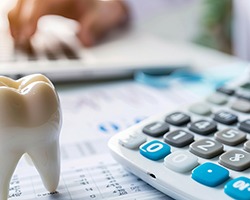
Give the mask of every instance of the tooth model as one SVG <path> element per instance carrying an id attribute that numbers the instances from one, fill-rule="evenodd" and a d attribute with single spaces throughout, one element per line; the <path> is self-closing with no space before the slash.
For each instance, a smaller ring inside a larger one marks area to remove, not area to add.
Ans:
<path id="1" fill-rule="evenodd" d="M 52 83 L 44 76 L 40 74 L 36 74 L 27 76 L 16 81 L 6 77 L 0 76 L 0 200 L 7 200 L 10 180 L 18 162 L 22 155 L 26 153 L 29 155 L 38 171 L 45 187 L 50 192 L 54 192 L 58 186 L 60 174 L 60 160 L 59 139 L 59 135 L 61 128 L 61 114 L 60 103 L 55 89 Z"/>

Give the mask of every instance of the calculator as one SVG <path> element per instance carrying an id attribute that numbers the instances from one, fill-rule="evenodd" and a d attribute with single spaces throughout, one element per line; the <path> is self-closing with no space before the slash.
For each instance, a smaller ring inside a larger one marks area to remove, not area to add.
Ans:
<path id="1" fill-rule="evenodd" d="M 180 108 L 176 108 L 172 110 L 165 110 L 161 113 L 148 118 L 124 131 L 117 134 L 110 139 L 108 145 L 114 158 L 128 170 L 146 182 L 160 191 L 175 199 L 190 200 L 228 200 L 232 199 L 243 200 L 250 200 L 250 79 L 249 77 L 243 81 L 237 81 L 237 84 L 228 84 L 218 88 L 212 93 L 199 102 Z"/>

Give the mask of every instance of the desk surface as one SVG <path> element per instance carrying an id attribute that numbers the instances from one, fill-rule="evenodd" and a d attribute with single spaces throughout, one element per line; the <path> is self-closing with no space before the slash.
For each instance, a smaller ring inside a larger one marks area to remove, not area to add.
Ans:
<path id="1" fill-rule="evenodd" d="M 76 83 L 56 85 L 61 102 L 63 114 L 63 125 L 61 135 L 61 147 L 62 167 L 61 180 L 58 189 L 58 193 L 50 194 L 46 192 L 36 171 L 21 160 L 19 164 L 12 180 L 10 194 L 13 199 L 20 200 L 30 200 L 36 198 L 43 200 L 47 200 L 51 197 L 62 200 L 91 199 L 124 199 L 133 197 L 133 199 L 166 199 L 167 197 L 154 189 L 124 170 L 121 166 L 112 159 L 107 147 L 107 142 L 110 137 L 120 131 L 134 124 L 155 113 L 171 107 L 200 100 L 200 96 L 195 91 L 204 91 L 209 92 L 211 88 L 207 87 L 205 90 L 202 84 L 185 85 L 185 88 L 180 84 L 173 87 L 159 89 L 137 83 L 131 80 L 118 80 L 92 83 Z M 180 51 L 184 50 L 193 60 L 193 67 L 200 69 L 212 67 L 217 71 L 219 66 L 237 64 L 241 63 L 238 59 L 219 53 L 199 47 L 185 45 Z M 201 93 L 201 97 L 207 94 Z"/>

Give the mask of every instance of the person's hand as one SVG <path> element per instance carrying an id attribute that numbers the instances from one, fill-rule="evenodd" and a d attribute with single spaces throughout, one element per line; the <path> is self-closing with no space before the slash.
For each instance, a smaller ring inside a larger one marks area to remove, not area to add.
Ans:
<path id="1" fill-rule="evenodd" d="M 107 33 L 111 30 L 120 25 L 124 23 L 127 19 L 127 9 L 124 3 L 120 0 L 18 0 L 16 6 L 9 12 L 8 16 L 10 27 L 10 31 L 16 43 L 21 45 L 29 41 L 32 36 L 36 31 L 38 21 L 40 17 L 47 15 L 58 15 L 72 19 L 78 21 L 80 26 L 78 36 L 83 45 L 88 46 L 92 46 Z"/>

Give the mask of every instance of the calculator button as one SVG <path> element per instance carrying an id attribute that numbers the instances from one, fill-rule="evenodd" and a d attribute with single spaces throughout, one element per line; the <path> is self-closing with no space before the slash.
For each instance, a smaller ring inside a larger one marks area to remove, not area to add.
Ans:
<path id="1" fill-rule="evenodd" d="M 211 103 L 218 105 L 223 105 L 227 103 L 228 102 L 228 98 L 227 96 L 220 93 L 215 93 L 211 94 L 210 96 L 208 96 L 206 100 Z"/>
<path id="2" fill-rule="evenodd" d="M 206 116 L 206 115 L 210 115 L 212 113 L 211 108 L 207 105 L 203 103 L 196 103 L 189 107 L 189 111 L 195 114 Z"/>
<path id="3" fill-rule="evenodd" d="M 250 198 L 250 179 L 242 176 L 243 177 L 239 177 L 232 180 L 227 183 L 224 188 L 224 192 L 228 195 L 234 199 L 241 200 L 249 200 Z"/>
<path id="4" fill-rule="evenodd" d="M 165 118 L 165 121 L 173 125 L 177 126 L 181 126 L 186 124 L 190 122 L 190 116 L 187 115 L 181 112 L 175 112 L 169 115 Z"/>
<path id="5" fill-rule="evenodd" d="M 206 159 L 212 158 L 222 153 L 223 151 L 223 145 L 221 143 L 214 141 L 210 139 L 203 139 L 198 141 L 197 141 L 191 144 L 189 150 L 194 154 L 203 158 L 208 158 Z"/>
<path id="6" fill-rule="evenodd" d="M 238 171 L 242 171 L 250 167 L 250 154 L 241 150 L 236 150 L 238 149 L 234 150 L 233 150 L 226 152 L 219 157 L 219 163 L 228 168 Z"/>
<path id="7" fill-rule="evenodd" d="M 225 111 L 218 111 L 220 112 L 215 113 L 213 120 L 214 118 L 214 120 L 223 124 L 230 125 L 235 123 L 238 122 L 238 117 L 235 115 L 229 112 Z"/>
<path id="8" fill-rule="evenodd" d="M 175 131 L 168 133 L 167 133 L 163 136 L 164 142 L 168 143 L 169 144 L 176 147 L 183 147 L 193 142 L 194 140 L 194 136 L 191 134 L 183 130 L 175 130 Z"/>
<path id="9" fill-rule="evenodd" d="M 240 87 L 246 90 L 250 90 L 250 82 L 247 82 L 242 85 Z"/>
<path id="10" fill-rule="evenodd" d="M 152 123 L 148 125 L 143 128 L 143 132 L 147 134 L 148 135 L 155 137 L 157 137 L 161 136 L 169 131 L 169 125 L 167 123 L 163 122 L 156 122 Z"/>
<path id="11" fill-rule="evenodd" d="M 250 113 L 250 102 L 245 100 L 237 99 L 239 100 L 237 100 L 232 104 L 231 108 L 236 111 L 246 113 Z"/>
<path id="12" fill-rule="evenodd" d="M 157 140 L 153 140 L 141 145 L 140 148 L 140 154 L 149 159 L 154 161 L 159 160 L 165 157 L 169 154 L 171 153 L 170 150 L 170 146 L 162 142 Z"/>
<path id="13" fill-rule="evenodd" d="M 195 122 L 194 122 L 190 124 L 189 129 L 190 130 L 198 134 L 203 135 L 208 135 L 217 131 L 217 124 L 215 122 L 211 121 L 204 120 L 200 120 Z"/>
<path id="14" fill-rule="evenodd" d="M 219 87 L 221 88 L 217 88 L 216 91 L 230 96 L 233 95 L 234 95 L 235 91 L 235 90 L 229 88 L 223 87 Z"/>
<path id="15" fill-rule="evenodd" d="M 192 154 L 186 151 L 176 151 L 172 153 L 164 158 L 164 163 L 166 167 L 174 171 L 183 173 L 186 172 L 190 171 L 198 165 L 198 158 Z"/>
<path id="16" fill-rule="evenodd" d="M 249 153 L 250 151 L 250 140 L 249 140 L 245 143 L 244 144 L 244 150 L 248 151 Z"/>
<path id="17" fill-rule="evenodd" d="M 237 90 L 236 96 L 243 99 L 250 101 L 250 92 L 246 90 L 239 90 L 238 92 Z"/>
<path id="18" fill-rule="evenodd" d="M 192 172 L 192 179 L 204 185 L 212 187 L 215 187 L 221 184 L 226 181 L 229 177 L 229 171 L 226 169 L 216 164 L 207 162 L 195 168 Z"/>
<path id="19" fill-rule="evenodd" d="M 248 119 L 244 121 L 239 124 L 239 129 L 246 132 L 250 133 L 250 119 Z"/>
<path id="20" fill-rule="evenodd" d="M 239 144 L 245 141 L 246 139 L 246 134 L 240 131 L 235 129 L 230 128 L 228 129 L 227 129 L 220 131 L 216 133 L 215 134 L 215 139 L 220 142 L 227 145 L 234 146 Z"/>
<path id="21" fill-rule="evenodd" d="M 146 142 L 146 137 L 143 133 L 139 132 L 134 132 L 129 134 L 123 135 L 123 136 L 119 138 L 119 143 L 123 146 L 130 149 L 134 149 L 139 147 L 139 146 L 145 142 Z"/>

